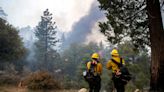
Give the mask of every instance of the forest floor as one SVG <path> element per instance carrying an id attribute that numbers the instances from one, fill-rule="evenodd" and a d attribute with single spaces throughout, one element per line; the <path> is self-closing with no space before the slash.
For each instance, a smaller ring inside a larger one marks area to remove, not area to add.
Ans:
<path id="1" fill-rule="evenodd" d="M 12 86 L 0 86 L 0 92 L 78 92 L 78 90 L 47 90 L 49 91 L 37 90 L 38 91 L 29 90 L 26 88 L 20 88 Z"/>

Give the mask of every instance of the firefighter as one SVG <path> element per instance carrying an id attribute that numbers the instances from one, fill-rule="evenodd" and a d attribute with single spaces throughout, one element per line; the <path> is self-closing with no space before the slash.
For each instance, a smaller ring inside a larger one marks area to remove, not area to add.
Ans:
<path id="1" fill-rule="evenodd" d="M 102 65 L 100 61 L 100 57 L 98 53 L 93 53 L 91 57 L 92 60 L 88 62 L 87 63 L 87 72 L 86 79 L 89 85 L 89 92 L 100 92 L 101 86 L 101 77 L 100 77 L 102 73 Z"/>
<path id="2" fill-rule="evenodd" d="M 114 86 L 117 91 L 118 92 L 125 92 L 125 85 L 127 82 L 123 80 L 122 81 L 121 75 L 122 77 L 122 73 L 120 72 L 120 68 L 119 64 L 122 64 L 124 67 L 125 63 L 125 62 L 120 56 L 117 49 L 113 49 L 111 53 L 111 58 L 107 63 L 106 67 L 108 68 L 106 69 L 112 70 L 112 78 L 114 85 Z"/>

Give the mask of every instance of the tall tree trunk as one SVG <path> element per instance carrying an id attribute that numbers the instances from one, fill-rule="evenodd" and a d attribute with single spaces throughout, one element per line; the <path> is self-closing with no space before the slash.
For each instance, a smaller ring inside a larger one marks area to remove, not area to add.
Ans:
<path id="1" fill-rule="evenodd" d="M 48 52 L 48 29 L 46 24 L 46 28 L 45 41 L 45 59 L 44 64 L 45 62 L 44 66 L 45 64 L 45 70 L 48 70 L 48 63 L 47 58 L 48 54 L 47 56 Z"/>
<path id="2" fill-rule="evenodd" d="M 150 88 L 150 92 L 164 92 L 164 32 L 163 28 L 161 15 L 160 8 L 159 0 L 146 0 L 147 2 L 148 17 L 149 21 L 150 38 L 151 44 L 151 52 L 152 50 L 151 57 L 151 73 Z"/>

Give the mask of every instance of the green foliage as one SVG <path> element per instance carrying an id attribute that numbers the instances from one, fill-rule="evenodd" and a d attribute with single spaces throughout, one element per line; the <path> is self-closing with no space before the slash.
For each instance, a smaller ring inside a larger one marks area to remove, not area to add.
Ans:
<path id="1" fill-rule="evenodd" d="M 15 61 L 21 58 L 22 58 L 23 54 L 24 56 L 25 50 L 25 49 L 22 42 L 20 36 L 19 38 L 18 32 L 13 26 L 9 24 L 4 20 L 0 18 L 0 61 L 2 62 L 11 61 Z"/>
<path id="2" fill-rule="evenodd" d="M 117 47 L 119 47 L 119 51 L 122 57 L 123 55 L 124 59 L 125 57 L 126 65 L 128 68 L 133 77 L 132 79 L 126 87 L 127 92 L 131 92 L 135 90 L 137 88 L 141 90 L 143 90 L 145 88 L 149 87 L 150 77 L 150 58 L 147 54 L 147 51 L 145 50 L 141 50 L 144 52 L 139 52 L 134 49 L 135 47 L 131 44 L 129 43 L 131 42 L 126 42 L 123 44 L 121 44 Z"/>
<path id="3" fill-rule="evenodd" d="M 64 63 L 63 66 L 65 73 L 69 74 L 71 76 L 76 77 L 75 74 L 78 67 L 82 62 L 83 64 L 87 62 L 88 61 L 90 61 L 90 57 L 92 53 L 97 52 L 100 50 L 99 46 L 95 43 L 91 43 L 87 45 L 74 43 L 75 44 L 73 44 L 67 49 L 63 52 L 62 57 Z"/>
<path id="4" fill-rule="evenodd" d="M 133 49 L 135 48 L 134 45 L 129 42 L 125 42 L 123 43 L 118 45 L 118 49 L 121 56 L 122 57 L 124 58 L 126 62 L 126 66 L 127 66 L 129 70 L 132 75 L 132 79 L 126 86 L 126 92 L 132 92 L 136 89 L 140 89 L 142 92 L 145 88 L 149 87 L 150 77 L 150 57 L 148 55 L 146 50 L 142 50 L 142 52 L 137 51 L 139 50 Z M 105 66 L 106 66 L 106 62 L 102 62 L 103 64 L 103 73 L 101 77 L 102 79 L 102 89 L 108 90 L 109 92 L 113 90 L 114 86 L 112 80 L 112 71 L 107 70 Z M 104 54 L 106 54 L 110 53 L 109 51 Z"/>
<path id="5" fill-rule="evenodd" d="M 147 23 L 148 23 L 146 11 L 146 4 L 145 0 L 98 0 L 100 4 L 100 9 L 105 11 L 106 16 L 107 20 L 106 22 L 101 22 L 100 21 L 99 26 L 101 29 L 100 31 L 106 36 L 107 36 L 108 41 L 112 43 L 113 44 L 117 44 L 123 41 L 128 39 L 129 40 L 133 43 L 136 48 L 141 47 L 145 47 L 145 45 L 150 45 L 149 37 L 150 37 L 148 33 Z"/>
<path id="6" fill-rule="evenodd" d="M 79 88 L 83 87 L 88 88 L 88 84 L 87 83 L 84 79 L 82 75 L 82 73 L 85 69 L 86 71 L 86 62 L 90 60 L 90 57 L 93 52 L 98 52 L 103 51 L 102 56 L 102 57 L 106 57 L 107 54 L 109 58 L 110 53 L 109 49 L 102 48 L 102 45 L 101 48 L 97 44 L 91 43 L 87 45 L 81 44 L 73 44 L 67 49 L 63 52 L 62 56 L 63 62 L 61 62 L 62 64 L 61 63 L 65 76 L 64 81 L 66 86 L 64 87 L 69 88 Z M 126 87 L 127 91 L 127 92 L 131 92 L 135 90 L 136 88 L 143 89 L 146 87 L 148 87 L 150 74 L 149 70 L 150 66 L 149 62 L 149 58 L 146 51 L 142 53 L 134 49 L 135 47 L 129 42 L 125 42 L 123 43 L 118 45 L 119 51 L 119 52 L 124 59 L 125 57 L 126 64 L 133 76 L 133 78 Z M 103 69 L 103 73 L 101 77 L 102 79 L 102 89 L 111 90 L 113 89 L 113 84 L 111 79 L 112 77 L 112 72 L 107 70 L 105 66 L 106 66 L 106 62 L 107 58 L 102 58 Z"/>
<path id="7" fill-rule="evenodd" d="M 136 56 L 139 52 L 140 51 L 136 49 L 134 45 L 130 42 L 128 41 L 123 42 L 125 43 L 119 44 L 118 43 L 119 53 L 121 56 L 122 57 L 127 61 L 134 61 L 134 60 Z M 147 53 L 146 51 L 145 53 Z M 143 49 L 142 48 L 142 50 L 143 50 Z"/>
<path id="8" fill-rule="evenodd" d="M 23 80 L 23 84 L 25 85 L 30 89 L 36 90 L 37 89 L 60 89 L 61 88 L 59 84 L 54 78 L 52 75 L 47 72 L 43 71 L 37 71 L 39 72 L 35 72 L 25 78 L 25 80 Z"/>
<path id="9" fill-rule="evenodd" d="M 90 42 L 92 43 L 86 44 L 88 45 L 84 44 L 80 44 L 76 43 L 73 44 L 68 48 L 63 51 L 61 55 L 62 57 L 61 67 L 65 75 L 67 75 L 67 78 L 65 79 L 69 79 L 69 82 L 65 81 L 66 83 L 70 87 L 65 87 L 67 88 L 71 87 L 74 88 L 76 88 L 74 87 L 79 88 L 83 87 L 88 88 L 88 84 L 87 83 L 84 79 L 82 75 L 83 71 L 86 70 L 86 63 L 91 60 L 91 56 L 94 52 L 98 52 L 102 50 L 98 44 L 94 43 Z M 73 82 L 73 86 L 72 84 Z"/>
<path id="10" fill-rule="evenodd" d="M 147 71 L 149 71 L 149 67 L 150 67 L 148 63 L 148 61 L 146 64 L 146 65 L 143 64 L 147 61 L 137 61 L 139 62 L 137 62 L 132 64 L 128 66 L 129 69 L 133 76 L 133 78 L 131 82 L 133 82 L 130 84 L 134 86 L 134 88 L 142 89 L 141 90 L 145 88 L 145 87 L 149 87 L 150 77 L 150 72 Z M 141 62 L 143 63 L 138 63 Z M 141 66 L 146 66 L 144 67 Z M 130 85 L 129 86 L 130 88 Z"/>

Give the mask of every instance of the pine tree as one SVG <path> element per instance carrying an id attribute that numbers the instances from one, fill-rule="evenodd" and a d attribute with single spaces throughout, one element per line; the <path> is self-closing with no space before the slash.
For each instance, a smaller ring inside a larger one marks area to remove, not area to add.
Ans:
<path id="1" fill-rule="evenodd" d="M 39 61 L 41 61 L 40 64 L 41 62 L 41 66 L 45 66 L 43 67 L 47 69 L 49 67 L 47 66 L 49 61 L 48 62 L 49 58 L 48 60 L 48 54 L 53 47 L 54 49 L 54 45 L 55 47 L 58 41 L 57 37 L 56 36 L 57 30 L 56 32 L 57 26 L 56 27 L 55 22 L 52 21 L 52 15 L 48 10 L 47 8 L 43 13 L 43 16 L 41 16 L 41 20 L 36 28 L 35 34 L 38 39 L 38 41 L 36 43 L 37 53 L 35 54 L 39 54 L 37 56 Z M 55 49 L 54 51 L 57 53 L 57 52 Z"/>

